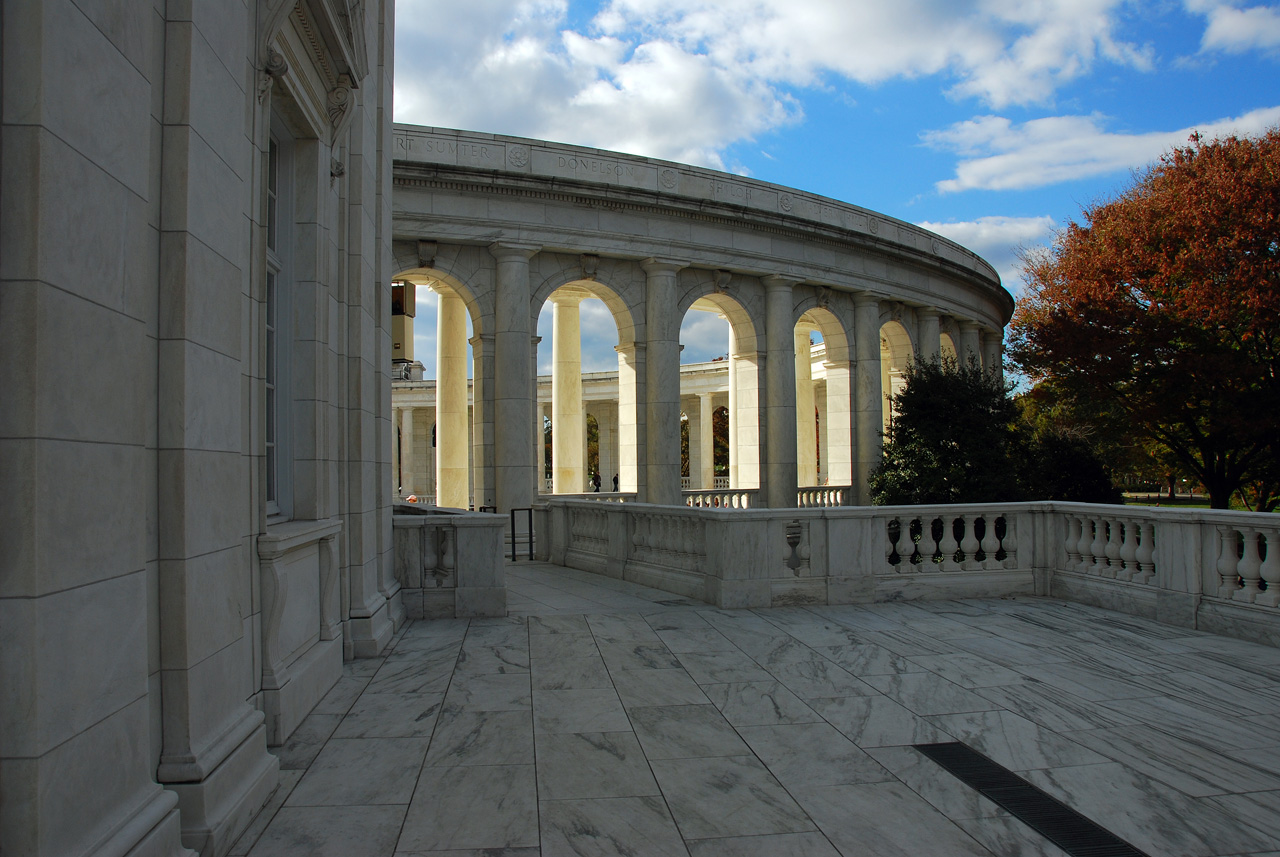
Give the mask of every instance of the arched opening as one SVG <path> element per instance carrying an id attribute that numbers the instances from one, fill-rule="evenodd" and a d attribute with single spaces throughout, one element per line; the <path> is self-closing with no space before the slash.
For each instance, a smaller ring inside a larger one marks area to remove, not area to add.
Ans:
<path id="1" fill-rule="evenodd" d="M 472 377 L 475 354 L 477 307 L 469 288 L 455 278 L 435 269 L 412 269 L 393 278 L 393 296 L 400 300 L 393 328 L 400 378 L 414 383 L 401 393 L 398 411 L 393 414 L 394 459 L 398 495 L 449 508 L 473 508 L 482 478 L 474 451 L 483 440 Z"/>
<path id="2" fill-rule="evenodd" d="M 950 334 L 945 332 L 940 335 L 940 356 L 943 362 L 954 364 L 958 363 L 958 350 L 954 340 Z"/>
<path id="3" fill-rule="evenodd" d="M 853 463 L 852 412 L 851 408 L 853 368 L 847 333 L 837 317 L 825 307 L 814 307 L 805 312 L 796 326 L 797 480 L 799 487 L 826 486 L 848 486 L 852 484 Z"/>
<path id="4" fill-rule="evenodd" d="M 743 306 L 729 295 L 717 292 L 696 299 L 686 311 L 680 328 L 681 356 L 681 397 L 689 432 L 687 486 L 691 490 L 756 489 L 760 484 L 759 354 L 760 346 L 755 327 Z"/>
<path id="5" fill-rule="evenodd" d="M 553 494 L 595 493 L 598 478 L 600 492 L 613 490 L 615 476 L 624 490 L 634 491 L 638 476 L 634 431 L 637 401 L 633 332 L 628 311 L 616 292 L 596 281 L 577 280 L 552 288 L 540 310 L 537 328 L 539 336 L 536 422 L 542 443 L 542 464 L 539 489 Z M 632 442 L 627 444 L 628 428 Z"/>
<path id="6" fill-rule="evenodd" d="M 887 431 L 892 418 L 892 397 L 898 394 L 905 384 L 907 369 L 914 355 L 914 347 L 906 328 L 899 322 L 891 320 L 883 324 L 880 331 L 881 385 L 883 396 L 883 430 Z"/>

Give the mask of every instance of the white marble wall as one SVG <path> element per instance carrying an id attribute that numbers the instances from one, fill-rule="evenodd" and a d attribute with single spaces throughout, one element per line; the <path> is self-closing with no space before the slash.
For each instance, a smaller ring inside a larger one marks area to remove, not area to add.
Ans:
<path id="1" fill-rule="evenodd" d="M 318 56 L 301 31 L 328 26 L 330 0 L 309 0 L 259 20 L 259 4 L 89 4 L 53 0 L 4 8 L 0 276 L 0 624 L 0 852 L 21 855 L 225 853 L 276 785 L 277 763 L 265 746 L 283 738 L 339 676 L 344 654 L 375 654 L 389 638 L 400 613 L 391 566 L 389 312 L 391 9 L 381 0 L 363 4 L 351 27 L 362 44 L 348 52 L 360 94 L 330 113 L 351 91 L 334 75 L 343 63 Z M 293 194 L 282 206 L 294 240 L 284 358 L 291 366 L 280 400 L 288 441 L 292 503 L 284 518 L 268 520 L 264 475 L 264 169 L 272 109 L 294 120 Z"/>

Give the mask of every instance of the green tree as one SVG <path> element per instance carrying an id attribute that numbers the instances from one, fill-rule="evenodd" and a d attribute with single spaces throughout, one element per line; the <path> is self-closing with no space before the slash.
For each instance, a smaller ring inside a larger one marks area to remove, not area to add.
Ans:
<path id="1" fill-rule="evenodd" d="M 894 415 L 885 438 L 882 463 L 871 477 L 872 500 L 879 505 L 997 502 L 1021 499 L 1022 493 L 1016 474 L 1020 456 L 1018 435 L 1014 425 L 1019 414 L 1007 388 L 997 377 L 974 364 L 958 365 L 951 361 L 915 362 L 907 368 L 904 388 L 893 397 Z"/>
<path id="2" fill-rule="evenodd" d="M 1276 414 L 1280 412 L 1280 130 L 1273 129 L 1259 139 L 1229 138 L 1208 142 L 1193 136 L 1190 146 L 1175 149 L 1139 176 L 1133 186 L 1116 199 L 1084 209 L 1083 224 L 1072 223 L 1060 233 L 1052 249 L 1026 253 L 1022 264 L 1029 284 L 1010 325 L 1010 360 L 1035 383 L 1049 382 L 1074 407 L 1097 413 L 1101 430 L 1146 438 L 1162 447 L 1206 488 L 1213 508 L 1227 508 L 1232 495 L 1247 485 L 1255 485 L 1264 504 L 1278 479 Z"/>

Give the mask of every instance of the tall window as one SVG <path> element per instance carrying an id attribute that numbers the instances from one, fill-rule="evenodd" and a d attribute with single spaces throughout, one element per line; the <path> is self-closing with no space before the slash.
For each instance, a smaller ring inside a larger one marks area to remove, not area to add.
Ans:
<path id="1" fill-rule="evenodd" d="M 291 229 L 291 140 L 279 120 L 273 122 L 269 144 L 265 182 L 266 256 L 264 387 L 265 391 L 265 442 L 267 511 L 269 516 L 290 516 L 292 509 L 292 479 L 289 437 L 289 361 L 292 351 L 289 340 Z"/>

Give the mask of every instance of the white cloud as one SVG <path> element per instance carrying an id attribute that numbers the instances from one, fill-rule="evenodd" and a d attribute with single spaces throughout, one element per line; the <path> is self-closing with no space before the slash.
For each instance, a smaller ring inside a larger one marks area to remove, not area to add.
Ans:
<path id="1" fill-rule="evenodd" d="M 1152 162 L 1172 147 L 1185 145 L 1194 131 L 1209 139 L 1231 135 L 1256 135 L 1280 121 L 1280 106 L 1255 110 L 1238 117 L 1220 119 L 1176 130 L 1133 134 L 1105 131 L 1105 119 L 1099 115 L 1050 117 L 1017 124 L 1001 116 L 982 116 L 922 135 L 925 143 L 936 148 L 953 151 L 962 156 L 954 178 L 938 182 L 936 188 L 943 193 L 971 190 L 1021 190 L 1135 168 Z"/>
<path id="2" fill-rule="evenodd" d="M 397 7 L 396 120 L 516 134 L 618 149 L 723 168 L 724 147 L 801 119 L 801 109 L 787 88 L 822 86 L 832 75 L 864 85 L 936 75 L 955 97 L 980 99 L 993 107 L 1050 100 L 1058 86 L 1087 73 L 1098 60 L 1143 68 L 1150 67 L 1149 50 L 1116 37 L 1116 11 L 1126 0 L 903 0 L 891 4 L 860 0 L 610 0 L 586 28 L 570 29 L 566 0 L 492 0 L 469 4 L 431 0 L 400 0 Z"/>
<path id="3" fill-rule="evenodd" d="M 947 222 L 921 222 L 917 225 L 961 244 L 979 255 L 996 268 L 1005 287 L 1014 293 L 1019 289 L 1021 277 L 1018 267 L 1018 252 L 1020 248 L 1047 243 L 1057 228 L 1054 218 L 1048 216 L 1026 217 L 986 216 L 973 221 Z"/>
<path id="4" fill-rule="evenodd" d="M 1280 8 L 1273 6 L 1256 6 L 1241 8 L 1235 3 L 1218 0 L 1187 0 L 1185 7 L 1192 13 L 1202 15 L 1207 18 L 1207 26 L 1201 44 L 1201 52 L 1220 51 L 1231 53 L 1242 53 L 1254 50 L 1275 52 L 1280 49 Z"/>

